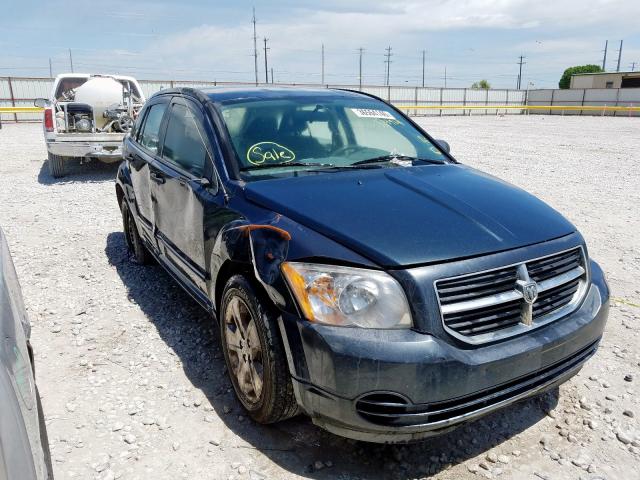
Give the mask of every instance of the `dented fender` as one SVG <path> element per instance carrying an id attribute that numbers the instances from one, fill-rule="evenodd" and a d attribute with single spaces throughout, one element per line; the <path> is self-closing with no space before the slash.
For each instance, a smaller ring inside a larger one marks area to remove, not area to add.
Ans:
<path id="1" fill-rule="evenodd" d="M 215 299 L 217 277 L 228 261 L 252 271 L 268 295 L 277 307 L 290 313 L 298 313 L 297 306 L 281 273 L 280 266 L 285 261 L 307 261 L 311 262 L 358 266 L 378 269 L 376 265 L 368 259 L 324 236 L 280 214 L 259 209 L 261 214 L 250 219 L 239 215 L 236 219 L 225 224 L 211 240 L 209 270 L 211 274 L 210 298 Z"/>

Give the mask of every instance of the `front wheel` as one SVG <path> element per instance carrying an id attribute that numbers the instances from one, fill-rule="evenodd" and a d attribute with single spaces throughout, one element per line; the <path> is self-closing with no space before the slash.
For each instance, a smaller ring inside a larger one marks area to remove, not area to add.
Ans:
<path id="1" fill-rule="evenodd" d="M 65 176 L 66 172 L 65 157 L 53 154 L 48 151 L 48 165 L 49 173 L 55 178 L 60 178 Z"/>
<path id="2" fill-rule="evenodd" d="M 271 306 L 243 275 L 235 275 L 228 281 L 222 296 L 220 312 L 220 320 L 221 340 L 226 364 L 236 395 L 249 414 L 255 421 L 265 424 L 276 422 L 295 416 L 298 412 L 298 406 L 294 395 L 286 357 L 278 329 L 276 317 Z"/>

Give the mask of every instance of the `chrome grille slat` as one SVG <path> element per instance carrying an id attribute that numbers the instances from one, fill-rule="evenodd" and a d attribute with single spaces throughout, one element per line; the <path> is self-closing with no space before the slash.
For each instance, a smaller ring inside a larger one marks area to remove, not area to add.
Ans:
<path id="1" fill-rule="evenodd" d="M 463 339 L 476 343 L 493 340 L 504 331 L 506 336 L 521 328 L 536 327 L 567 313 L 575 307 L 585 290 L 587 280 L 586 259 L 581 246 L 570 250 L 527 261 L 514 265 L 452 278 L 437 280 L 435 284 L 445 329 Z M 532 304 L 524 301 L 521 283 L 536 283 L 538 295 Z"/>
<path id="2" fill-rule="evenodd" d="M 502 319 L 510 317 L 519 317 L 521 307 L 519 301 L 515 302 L 510 302 L 490 309 L 486 309 L 479 312 L 476 312 L 472 315 L 464 314 L 448 317 L 449 321 L 449 326 L 454 327 L 463 327 L 484 321 Z"/>

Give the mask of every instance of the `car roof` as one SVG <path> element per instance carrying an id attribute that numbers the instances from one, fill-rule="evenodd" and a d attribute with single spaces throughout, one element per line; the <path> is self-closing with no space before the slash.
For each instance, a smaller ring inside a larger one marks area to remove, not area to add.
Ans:
<path id="1" fill-rule="evenodd" d="M 233 87 L 228 87 L 216 87 L 197 89 L 208 97 L 213 101 L 221 103 L 240 101 L 247 101 L 263 99 L 278 99 L 308 97 L 329 97 L 333 98 L 340 97 L 362 97 L 367 96 L 358 92 L 329 88 L 289 87 L 255 87 L 251 86 Z"/>

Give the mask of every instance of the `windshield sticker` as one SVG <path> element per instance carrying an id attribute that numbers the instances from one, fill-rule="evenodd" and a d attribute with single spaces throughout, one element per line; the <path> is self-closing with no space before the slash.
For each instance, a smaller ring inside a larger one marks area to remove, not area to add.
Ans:
<path id="1" fill-rule="evenodd" d="M 295 153 L 286 147 L 274 142 L 265 141 L 254 144 L 248 149 L 246 158 L 248 162 L 254 165 L 259 165 L 267 163 L 285 164 L 295 160 Z"/>
<path id="2" fill-rule="evenodd" d="M 367 118 L 379 118 L 391 120 L 395 120 L 394 116 L 389 112 L 383 110 L 371 109 L 363 109 L 353 108 L 351 109 L 358 117 Z"/>

